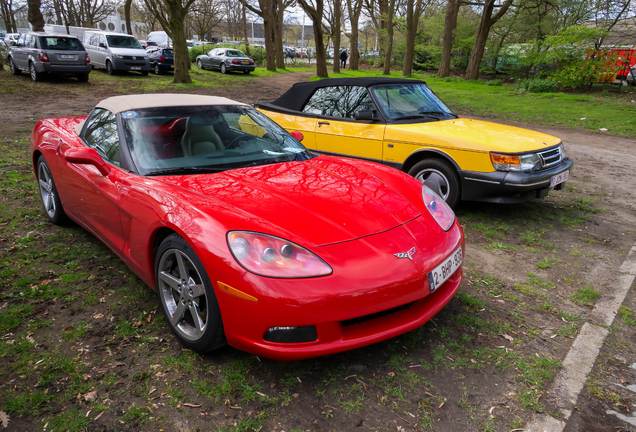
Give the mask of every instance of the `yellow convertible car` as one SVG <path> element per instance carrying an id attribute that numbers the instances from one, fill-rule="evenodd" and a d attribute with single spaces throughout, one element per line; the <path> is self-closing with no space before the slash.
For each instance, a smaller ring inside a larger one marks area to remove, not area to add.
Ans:
<path id="1" fill-rule="evenodd" d="M 433 93 L 424 81 L 388 78 L 346 78 L 323 80 L 296 84 L 275 101 L 257 103 L 256 107 L 272 119 L 303 140 L 305 147 L 320 153 L 364 159 L 398 168 L 428 185 L 453 206 L 462 200 L 502 203 L 516 203 L 547 196 L 550 189 L 562 189 L 569 176 L 573 161 L 565 157 L 563 144 L 559 138 L 525 129 L 458 117 Z"/>

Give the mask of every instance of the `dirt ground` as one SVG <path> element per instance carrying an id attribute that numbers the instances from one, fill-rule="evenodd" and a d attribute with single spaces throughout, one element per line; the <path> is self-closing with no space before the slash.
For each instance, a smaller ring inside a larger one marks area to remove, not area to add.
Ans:
<path id="1" fill-rule="evenodd" d="M 575 165 L 566 189 L 541 200 L 509 207 L 465 202 L 456 212 L 466 232 L 465 280 L 458 296 L 433 320 L 419 330 L 373 346 L 325 358 L 287 364 L 269 361 L 229 348 L 201 357 L 181 349 L 164 323 L 154 317 L 157 305 L 153 294 L 130 273 L 107 248 L 77 226 L 57 228 L 45 223 L 34 186 L 24 193 L 3 189 L 0 201 L 2 212 L 22 215 L 2 218 L 0 236 L 0 310 L 25 303 L 19 296 L 21 280 L 34 273 L 29 286 L 50 285 L 69 269 L 68 260 L 42 257 L 36 267 L 30 267 L 29 259 L 46 255 L 52 239 L 62 248 L 83 250 L 76 272 L 88 275 L 69 290 L 85 303 L 33 299 L 23 324 L 0 336 L 0 340 L 14 345 L 21 333 L 35 340 L 28 366 L 15 353 L 0 349 L 0 407 L 12 417 L 7 430 L 172 431 L 411 431 L 428 429 L 442 431 L 521 431 L 537 412 L 558 416 L 549 399 L 550 382 L 584 322 L 599 323 L 592 311 L 595 302 L 573 302 L 576 291 L 588 287 L 607 297 L 619 279 L 617 272 L 636 239 L 636 140 L 585 132 L 511 123 L 560 137 Z M 3 160 L 1 176 L 22 175 L 25 186 L 29 184 L 28 136 L 36 120 L 48 117 L 86 115 L 99 100 L 118 93 L 118 89 L 93 80 L 86 86 L 67 79 L 34 84 L 28 77 L 12 77 L 0 71 L 0 84 L 11 91 L 0 90 L 0 150 L 23 154 L 14 164 Z M 631 417 L 636 395 L 628 386 L 636 383 L 636 327 L 628 312 L 636 310 L 636 297 L 631 289 L 625 302 L 626 310 L 613 326 L 566 429 L 570 431 L 636 431 L 636 427 L 618 416 Z M 296 82 L 305 80 L 314 73 L 304 72 L 240 81 L 234 86 L 190 91 L 227 97 L 248 103 L 275 98 Z M 45 380 L 37 362 L 57 355 L 75 358 L 81 369 Z M 14 394 L 33 391 L 55 396 L 34 411 L 17 409 Z M 67 338 L 80 321 L 89 323 L 87 333 Z M 26 323 L 46 318 L 55 320 L 50 326 L 34 329 Z M 35 239 L 25 247 L 32 255 L 21 256 L 22 239 L 29 235 Z M 139 328 L 129 335 L 121 333 L 127 322 Z M 64 419 L 88 418 L 76 428 Z M 100 301 L 89 301 L 88 291 Z M 85 396 L 95 391 L 97 400 Z"/>

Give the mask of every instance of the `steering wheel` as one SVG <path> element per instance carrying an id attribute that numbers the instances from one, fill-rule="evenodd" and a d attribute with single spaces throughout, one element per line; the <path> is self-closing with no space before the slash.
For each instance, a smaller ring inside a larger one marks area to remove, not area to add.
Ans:
<path id="1" fill-rule="evenodd" d="M 249 140 L 251 136 L 241 135 L 234 139 L 228 144 L 226 148 L 228 149 L 232 149 L 237 147 L 241 147 L 238 144 L 239 141 L 244 140 Z"/>

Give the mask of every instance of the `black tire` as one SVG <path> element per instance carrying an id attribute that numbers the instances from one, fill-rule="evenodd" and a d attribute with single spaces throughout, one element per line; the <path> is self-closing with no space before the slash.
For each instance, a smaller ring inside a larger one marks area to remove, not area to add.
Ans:
<path id="1" fill-rule="evenodd" d="M 227 72 L 227 68 L 225 64 L 226 63 L 221 63 L 220 68 L 221 73 L 226 74 Z"/>
<path id="2" fill-rule="evenodd" d="M 154 65 L 154 73 L 157 75 L 161 75 L 162 73 L 161 69 L 158 63 Z"/>
<path id="3" fill-rule="evenodd" d="M 9 61 L 9 67 L 11 74 L 16 75 L 16 76 L 21 74 L 21 70 L 15 65 L 13 60 L 10 56 Z"/>
<path id="4" fill-rule="evenodd" d="M 212 351 L 226 344 L 222 318 L 212 284 L 203 265 L 190 245 L 182 237 L 175 233 L 170 235 L 163 240 L 157 251 L 156 256 L 155 272 L 158 298 L 165 317 L 171 329 L 181 344 L 194 351 L 201 353 Z M 195 315 L 201 319 L 195 320 Z M 182 275 L 187 274 L 187 279 Z"/>
<path id="5" fill-rule="evenodd" d="M 44 74 L 37 71 L 37 70 L 34 63 L 33 62 L 29 62 L 29 69 L 30 75 L 33 81 L 36 82 L 42 81 Z"/>
<path id="6" fill-rule="evenodd" d="M 244 74 L 248 74 L 252 71 L 247 70 L 246 71 L 245 69 Z"/>
<path id="7" fill-rule="evenodd" d="M 81 74 L 78 74 L 77 77 L 78 81 L 81 82 L 88 82 L 89 78 L 89 73 L 85 73 Z"/>
<path id="8" fill-rule="evenodd" d="M 149 71 L 141 71 L 141 75 L 143 76 L 147 76 L 149 75 Z"/>
<path id="9" fill-rule="evenodd" d="M 40 155 L 37 162 L 37 178 L 41 199 L 46 216 L 53 224 L 60 225 L 66 224 L 69 220 L 63 209 L 61 201 L 59 198 L 55 184 L 47 163 L 43 155 Z"/>
<path id="10" fill-rule="evenodd" d="M 460 201 L 461 193 L 461 187 L 459 178 L 455 169 L 446 162 L 439 159 L 426 159 L 417 163 L 410 169 L 408 174 L 425 184 L 442 197 L 451 208 L 455 208 Z"/>
<path id="11" fill-rule="evenodd" d="M 198 59 L 197 62 L 197 66 L 200 70 L 204 70 L 204 66 L 203 65 L 202 60 Z"/>
<path id="12" fill-rule="evenodd" d="M 115 71 L 111 61 L 109 60 L 107 60 L 106 63 L 106 70 L 109 75 L 115 75 L 116 72 Z"/>

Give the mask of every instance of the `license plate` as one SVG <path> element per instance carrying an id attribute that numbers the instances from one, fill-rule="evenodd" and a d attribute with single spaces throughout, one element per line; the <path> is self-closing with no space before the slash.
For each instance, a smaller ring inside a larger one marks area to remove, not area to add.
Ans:
<path id="1" fill-rule="evenodd" d="M 141 70 L 141 67 L 132 67 L 129 69 L 134 70 Z"/>
<path id="2" fill-rule="evenodd" d="M 551 180 L 550 187 L 553 187 L 568 180 L 569 178 L 569 171 L 566 171 L 551 177 Z"/>
<path id="3" fill-rule="evenodd" d="M 171 65 L 171 68 L 174 68 L 174 65 Z"/>
<path id="4" fill-rule="evenodd" d="M 452 254 L 433 270 L 427 274 L 428 280 L 431 294 L 446 281 L 450 278 L 461 265 L 463 260 L 463 251 L 461 246 L 452 253 Z"/>
<path id="5" fill-rule="evenodd" d="M 245 64 L 249 64 L 249 62 L 247 61 L 243 61 L 240 63 Z"/>
<path id="6" fill-rule="evenodd" d="M 74 59 L 77 58 L 73 55 L 59 55 L 60 59 Z"/>

